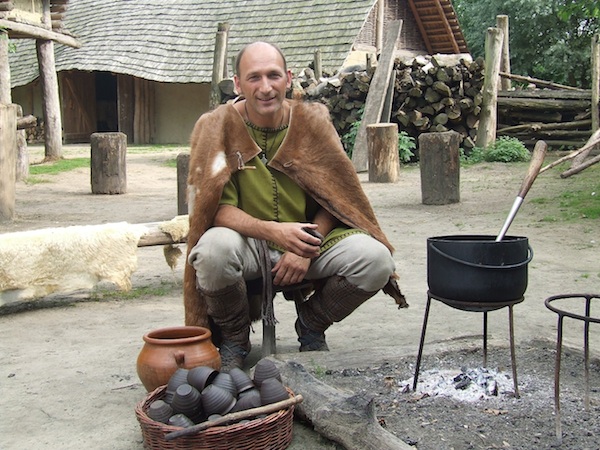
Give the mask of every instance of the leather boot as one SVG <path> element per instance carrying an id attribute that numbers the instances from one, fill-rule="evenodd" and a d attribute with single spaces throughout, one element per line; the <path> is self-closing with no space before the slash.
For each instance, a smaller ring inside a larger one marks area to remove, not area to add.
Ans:
<path id="1" fill-rule="evenodd" d="M 298 306 L 298 319 L 296 323 L 296 330 L 299 337 L 300 351 L 328 350 L 324 332 L 331 325 L 344 319 L 363 303 L 374 295 L 378 291 L 368 292 L 362 290 L 348 282 L 344 277 L 335 276 L 328 279 L 320 290 L 315 292 L 307 301 Z"/>
<path id="2" fill-rule="evenodd" d="M 217 291 L 200 290 L 206 302 L 208 315 L 219 329 L 222 339 L 219 350 L 221 358 L 221 371 L 228 371 L 234 367 L 242 368 L 244 360 L 251 348 L 249 337 L 250 329 L 249 307 L 247 297 L 246 284 L 243 279 L 232 285 Z"/>

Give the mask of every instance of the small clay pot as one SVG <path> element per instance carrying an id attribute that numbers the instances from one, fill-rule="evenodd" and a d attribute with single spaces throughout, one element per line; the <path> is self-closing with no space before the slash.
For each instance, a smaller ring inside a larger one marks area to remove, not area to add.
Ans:
<path id="1" fill-rule="evenodd" d="M 144 344 L 137 358 L 137 373 L 144 386 L 149 392 L 167 383 L 172 374 L 179 368 L 189 369 L 202 365 L 212 367 L 216 370 L 220 370 L 221 360 L 217 349 L 212 342 L 210 330 L 204 327 L 186 326 L 156 329 L 143 336 Z"/>
<path id="2" fill-rule="evenodd" d="M 201 394 L 202 404 L 204 411 L 206 415 L 219 414 L 224 415 L 231 411 L 236 402 L 236 400 L 230 392 L 218 386 L 211 384 L 204 389 Z"/>
<path id="3" fill-rule="evenodd" d="M 260 388 L 260 392 L 261 404 L 265 405 L 285 400 L 289 398 L 288 392 L 280 381 L 274 378 L 270 378 L 263 381 Z"/>
<path id="4" fill-rule="evenodd" d="M 207 385 L 211 384 L 219 372 L 213 368 L 208 366 L 199 366 L 193 368 L 189 370 L 187 377 L 187 382 L 201 392 Z"/>
<path id="5" fill-rule="evenodd" d="M 263 381 L 270 378 L 275 378 L 281 381 L 281 376 L 279 370 L 273 361 L 264 358 L 259 360 L 255 366 L 253 380 L 256 387 L 260 388 Z"/>
<path id="6" fill-rule="evenodd" d="M 197 389 L 187 384 L 182 384 L 177 389 L 173 397 L 171 405 L 174 413 L 180 413 L 186 415 L 191 420 L 197 424 L 202 418 L 201 395 Z"/>
<path id="7" fill-rule="evenodd" d="M 188 369 L 178 368 L 171 376 L 168 381 L 165 393 L 164 399 L 169 405 L 172 402 L 174 393 L 180 385 L 187 383 Z"/>
<path id="8" fill-rule="evenodd" d="M 193 421 L 183 414 L 178 413 L 170 417 L 169 420 L 168 424 L 173 426 L 185 428 L 195 425 Z"/>
<path id="9" fill-rule="evenodd" d="M 260 393 L 257 389 L 253 389 L 246 391 L 246 395 L 241 395 L 238 399 L 231 412 L 236 412 L 253 408 L 260 407 L 262 404 Z"/>
<path id="10" fill-rule="evenodd" d="M 212 383 L 213 384 L 229 391 L 236 398 L 238 394 L 238 390 L 232 377 L 229 373 L 224 372 L 220 372 L 214 379 Z"/>
<path id="11" fill-rule="evenodd" d="M 162 400 L 154 400 L 149 406 L 147 412 L 148 417 L 155 421 L 163 423 L 168 423 L 169 419 L 173 414 L 173 410 L 169 404 Z"/>
<path id="12" fill-rule="evenodd" d="M 229 370 L 229 374 L 232 378 L 235 385 L 239 394 L 250 389 L 254 388 L 255 386 L 252 380 L 242 369 L 236 367 Z"/>

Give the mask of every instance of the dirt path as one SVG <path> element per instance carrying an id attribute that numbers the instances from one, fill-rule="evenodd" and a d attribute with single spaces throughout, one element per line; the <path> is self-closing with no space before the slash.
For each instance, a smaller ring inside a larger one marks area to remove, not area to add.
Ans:
<path id="1" fill-rule="evenodd" d="M 89 293 L 58 295 L 29 304 L 30 308 L 2 308 L 0 317 L 2 368 L 0 375 L 0 405 L 5 412 L 0 423 L 0 449 L 45 448 L 142 449 L 141 434 L 132 408 L 146 394 L 136 375 L 135 361 L 142 344 L 142 335 L 152 329 L 183 323 L 181 295 L 182 262 L 172 271 L 166 264 L 160 247 L 139 249 L 138 268 L 132 279 L 137 296 L 107 294 L 91 302 Z M 528 165 L 483 164 L 461 170 L 461 202 L 450 206 L 422 206 L 419 171 L 417 167 L 402 167 L 401 181 L 395 184 L 372 184 L 361 174 L 364 185 L 387 235 L 397 249 L 395 256 L 402 289 L 411 305 L 407 310 L 397 310 L 392 300 L 381 293 L 327 333 L 331 353 L 311 359 L 323 370 L 343 363 L 366 368 L 391 359 L 416 357 L 426 298 L 426 239 L 433 236 L 461 234 L 496 234 L 503 224 Z M 536 255 L 529 267 L 529 283 L 525 301 L 515 307 L 515 335 L 520 345 L 535 339 L 556 340 L 556 315 L 544 308 L 544 299 L 551 295 L 575 292 L 600 293 L 600 224 L 598 220 L 554 221 L 561 209 L 557 201 L 533 202 L 536 197 L 555 199 L 572 181 L 558 179 L 559 169 L 543 174 L 535 183 L 508 234 L 527 236 Z M 17 217 L 13 222 L 0 224 L 0 233 L 47 227 L 118 222 L 141 223 L 172 219 L 176 214 L 176 169 L 165 164 L 184 149 L 168 149 L 154 154 L 131 152 L 128 158 L 128 194 L 115 196 L 95 196 L 91 194 L 88 168 L 48 177 L 49 183 L 29 185 L 17 184 Z M 478 341 L 482 326 L 480 314 L 458 311 L 434 302 L 429 322 L 426 351 L 429 355 L 446 346 L 441 342 L 464 337 Z M 276 302 L 278 351 L 290 357 L 299 357 L 293 327 L 294 311 L 289 302 Z M 490 338 L 493 345 L 506 346 L 508 329 L 505 309 L 490 314 Z M 331 444 L 299 429 L 292 448 L 333 448 Z M 566 344 L 581 348 L 581 327 L 572 325 L 565 334 Z M 251 339 L 255 347 L 250 360 L 255 362 L 260 354 L 260 325 Z M 600 348 L 600 331 L 592 328 L 592 348 Z M 67 148 L 66 157 L 86 153 L 86 148 Z M 475 437 L 468 448 L 483 448 Z M 519 354 L 519 364 L 527 364 L 528 355 Z M 463 443 L 471 439 L 468 430 L 463 432 Z M 41 150 L 32 148 L 32 161 Z"/>

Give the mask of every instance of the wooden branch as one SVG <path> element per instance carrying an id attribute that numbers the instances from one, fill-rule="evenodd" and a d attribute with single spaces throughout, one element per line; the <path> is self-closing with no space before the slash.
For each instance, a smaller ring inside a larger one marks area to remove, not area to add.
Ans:
<path id="1" fill-rule="evenodd" d="M 500 134 L 517 133 L 525 131 L 534 131 L 532 132 L 548 130 L 567 130 L 591 124 L 589 120 L 585 121 L 578 121 L 562 123 L 561 122 L 545 123 L 539 122 L 523 123 L 518 125 L 502 127 L 498 129 L 498 133 Z"/>
<path id="2" fill-rule="evenodd" d="M 574 121 L 563 123 L 564 122 L 546 123 L 538 122 L 519 124 L 521 125 L 510 126 L 498 129 L 499 134 L 520 132 L 521 131 L 529 131 L 552 130 L 561 130 L 572 129 L 582 127 L 589 127 L 591 124 L 591 120 L 582 120 L 580 121 Z"/>
<path id="3" fill-rule="evenodd" d="M 511 74 L 504 72 L 499 73 L 500 76 L 518 81 L 531 83 L 551 89 L 581 90 L 580 88 L 559 84 L 527 76 L 523 76 Z"/>
<path id="4" fill-rule="evenodd" d="M 600 162 L 600 155 L 597 156 L 588 160 L 580 165 L 576 167 L 574 167 L 564 172 L 559 176 L 562 178 L 567 178 L 582 171 L 587 168 L 599 162 Z"/>
<path id="5" fill-rule="evenodd" d="M 553 111 L 576 110 L 582 110 L 590 107 L 591 103 L 589 100 L 569 100 L 545 98 L 532 98 L 498 97 L 497 102 L 498 107 L 518 108 L 530 110 Z"/>
<path id="6" fill-rule="evenodd" d="M 277 359 L 273 359 L 287 385 L 295 392 L 301 392 L 305 400 L 296 408 L 296 414 L 312 423 L 316 431 L 325 437 L 341 444 L 348 450 L 409 450 L 414 448 L 381 427 L 377 419 L 374 407 L 373 396 L 366 394 L 353 394 L 335 388 L 323 383 L 308 373 L 302 364 L 292 361 L 281 361 Z"/>
<path id="7" fill-rule="evenodd" d="M 600 136 L 598 136 L 598 130 L 584 146 L 577 150 L 549 164 L 540 170 L 540 174 L 541 173 L 566 161 L 575 157 L 584 152 L 592 149 L 596 145 L 600 143 Z"/>
<path id="8" fill-rule="evenodd" d="M 587 157 L 591 151 L 593 147 L 590 147 L 576 156 L 573 160 L 572 164 L 572 168 L 581 165 Z M 600 127 L 592 134 L 588 141 L 588 144 L 593 142 L 597 143 L 600 142 Z"/>
<path id="9" fill-rule="evenodd" d="M 82 44 L 78 40 L 71 36 L 64 34 L 55 32 L 35 26 L 12 21 L 5 19 L 0 19 L 0 28 L 6 28 L 9 32 L 9 36 L 13 38 L 11 31 L 19 35 L 23 35 L 30 38 L 45 40 L 49 40 L 75 48 L 80 48 Z"/>
<path id="10" fill-rule="evenodd" d="M 20 130 L 28 128 L 35 127 L 37 124 L 37 119 L 35 116 L 31 115 L 26 115 L 28 116 L 21 117 L 17 119 L 17 130 Z"/>
<path id="11" fill-rule="evenodd" d="M 171 432 L 165 435 L 165 440 L 170 441 L 179 437 L 193 435 L 214 426 L 224 425 L 237 422 L 241 420 L 252 418 L 264 414 L 270 414 L 300 403 L 304 400 L 301 394 L 289 399 L 259 407 L 228 414 L 215 420 L 203 422 L 177 431 Z"/>

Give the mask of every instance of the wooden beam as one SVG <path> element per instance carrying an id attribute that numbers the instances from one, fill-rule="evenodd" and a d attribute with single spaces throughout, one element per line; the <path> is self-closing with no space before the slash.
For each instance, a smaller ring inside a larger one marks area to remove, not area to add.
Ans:
<path id="1" fill-rule="evenodd" d="M 396 44 L 403 24 L 402 20 L 397 20 L 390 23 L 385 35 L 383 49 L 377 67 L 370 84 L 365 103 L 365 107 L 357 135 L 352 156 L 352 161 L 357 172 L 362 172 L 367 171 L 368 163 L 367 132 L 367 125 L 380 122 L 384 106 L 386 95 L 390 81 L 390 74 L 393 69 Z"/>
<path id="2" fill-rule="evenodd" d="M 30 38 L 55 41 L 55 42 L 75 48 L 81 48 L 82 44 L 74 37 L 35 26 L 12 21 L 5 19 L 0 19 L 0 28 L 3 28 L 7 30 L 10 38 L 14 39 L 21 38 Z"/>
<path id="3" fill-rule="evenodd" d="M 429 54 L 433 54 L 432 45 L 427 32 L 425 28 L 421 19 L 420 14 L 413 0 L 408 0 L 408 3 L 415 19 L 420 32 L 426 46 L 427 50 Z"/>
<path id="4" fill-rule="evenodd" d="M 509 35 L 509 17 L 506 15 L 497 15 L 496 18 L 496 26 L 503 31 L 503 37 L 502 56 L 501 60 L 500 71 L 506 73 L 511 73 L 510 62 Z M 502 90 L 511 90 L 511 82 L 510 78 L 501 77 L 500 81 Z"/>
<path id="5" fill-rule="evenodd" d="M 599 110 L 600 94 L 600 34 L 595 34 L 592 39 L 591 53 L 592 53 L 592 96 L 592 131 L 595 132 L 600 126 L 600 114 Z"/>
<path id="6" fill-rule="evenodd" d="M 478 147 L 485 148 L 494 143 L 496 139 L 497 113 L 498 97 L 497 98 L 499 74 L 503 39 L 503 33 L 501 29 L 495 28 L 488 28 L 486 36 L 485 47 L 485 75 L 483 93 L 483 99 L 481 107 L 480 122 L 477 134 L 477 138 L 476 142 Z"/>

